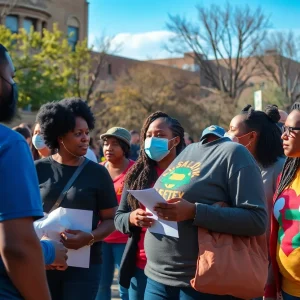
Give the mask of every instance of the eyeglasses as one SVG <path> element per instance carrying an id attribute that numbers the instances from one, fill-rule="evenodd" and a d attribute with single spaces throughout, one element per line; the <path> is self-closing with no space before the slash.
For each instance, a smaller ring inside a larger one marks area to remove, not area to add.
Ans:
<path id="1" fill-rule="evenodd" d="M 282 134 L 288 134 L 286 135 L 290 136 L 291 132 L 295 130 L 300 130 L 300 127 L 294 127 L 282 126 L 281 128 Z"/>

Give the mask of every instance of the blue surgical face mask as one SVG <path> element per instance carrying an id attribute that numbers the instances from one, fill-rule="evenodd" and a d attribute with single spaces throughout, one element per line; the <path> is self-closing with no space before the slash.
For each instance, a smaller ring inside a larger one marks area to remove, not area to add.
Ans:
<path id="1" fill-rule="evenodd" d="M 149 158 L 153 160 L 158 162 L 160 161 L 168 155 L 174 146 L 169 150 L 168 143 L 169 145 L 169 140 L 164 138 L 160 138 L 153 137 L 149 138 L 146 138 L 145 141 L 145 149 L 144 147 L 145 152 Z M 173 140 L 172 138 L 170 141 Z"/>
<path id="2" fill-rule="evenodd" d="M 40 150 L 46 147 L 46 145 L 43 138 L 40 134 L 37 134 L 32 137 L 32 143 L 34 147 L 38 150 Z"/>

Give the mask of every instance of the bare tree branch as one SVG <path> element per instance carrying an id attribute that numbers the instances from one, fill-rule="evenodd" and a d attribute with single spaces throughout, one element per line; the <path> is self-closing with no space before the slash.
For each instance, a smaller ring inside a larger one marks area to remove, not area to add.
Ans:
<path id="1" fill-rule="evenodd" d="M 247 82 L 254 76 L 248 72 L 254 73 L 260 68 L 260 64 L 254 63 L 260 45 L 266 37 L 266 30 L 269 26 L 269 18 L 265 16 L 261 9 L 251 10 L 247 5 L 243 8 L 238 7 L 234 8 L 228 3 L 225 9 L 213 4 L 209 9 L 202 6 L 197 6 L 198 16 L 198 23 L 192 23 L 179 16 L 169 16 L 169 21 L 166 26 L 174 35 L 170 40 L 168 50 L 172 52 L 181 53 L 192 51 L 204 77 L 208 79 L 215 88 L 226 94 L 232 99 L 236 99 L 247 86 Z"/>
<path id="2" fill-rule="evenodd" d="M 8 15 L 11 11 L 18 3 L 21 0 L 6 0 L 6 3 L 5 1 L 4 6 L 2 10 L 1 11 L 0 16 L 3 17 Z"/>
<path id="3" fill-rule="evenodd" d="M 288 101 L 285 108 L 289 108 L 300 96 L 300 47 L 300 37 L 296 37 L 294 33 L 292 31 L 288 32 L 280 32 L 270 33 L 264 45 L 263 50 L 270 55 L 265 56 L 261 56 L 259 60 L 261 65 L 269 76 L 271 76 L 274 81 L 284 94 Z"/>
<path id="4" fill-rule="evenodd" d="M 87 90 L 86 100 L 89 101 L 97 85 L 97 81 L 103 68 L 106 66 L 107 60 L 107 55 L 112 54 L 119 52 L 122 46 L 123 45 L 119 44 L 113 45 L 113 41 L 114 37 L 108 37 L 103 33 L 101 37 L 97 39 L 96 44 L 97 52 L 93 52 L 94 60 L 95 67 L 93 72 L 90 75 L 90 81 L 89 86 Z"/>

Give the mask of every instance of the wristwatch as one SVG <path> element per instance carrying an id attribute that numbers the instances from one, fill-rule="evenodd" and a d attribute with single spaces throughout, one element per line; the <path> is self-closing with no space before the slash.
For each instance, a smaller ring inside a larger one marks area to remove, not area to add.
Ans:
<path id="1" fill-rule="evenodd" d="M 94 236 L 92 233 L 90 233 L 92 237 L 92 238 L 88 243 L 88 244 L 86 245 L 91 246 L 93 245 L 95 241 Z"/>

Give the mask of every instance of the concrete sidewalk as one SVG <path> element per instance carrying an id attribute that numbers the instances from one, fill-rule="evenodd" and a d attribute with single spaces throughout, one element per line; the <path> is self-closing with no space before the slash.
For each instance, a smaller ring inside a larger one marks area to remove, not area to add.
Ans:
<path id="1" fill-rule="evenodd" d="M 110 299 L 114 300 L 118 300 L 120 299 L 119 294 L 118 286 L 117 277 L 118 274 L 116 270 L 113 283 L 111 288 L 112 292 L 112 298 Z"/>

